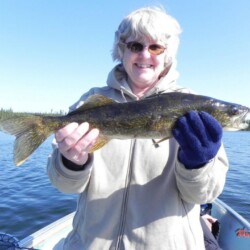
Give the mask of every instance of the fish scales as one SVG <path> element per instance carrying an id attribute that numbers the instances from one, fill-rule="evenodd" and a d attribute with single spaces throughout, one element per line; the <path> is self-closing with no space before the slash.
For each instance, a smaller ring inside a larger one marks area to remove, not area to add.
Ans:
<path id="1" fill-rule="evenodd" d="M 16 165 L 22 164 L 39 146 L 50 135 L 71 122 L 78 122 L 76 123 L 88 122 L 91 128 L 97 128 L 101 131 L 96 144 L 92 147 L 92 151 L 98 150 L 112 139 L 130 139 L 139 138 L 144 139 L 148 138 L 153 139 L 159 139 L 162 141 L 171 137 L 173 128 L 177 119 L 192 110 L 208 112 L 219 121 L 224 129 L 237 130 L 245 128 L 244 120 L 250 108 L 205 96 L 176 92 L 171 92 L 152 96 L 141 100 L 123 103 L 116 102 L 109 98 L 97 94 L 89 97 L 82 106 L 70 113 L 64 116 L 23 115 L 0 121 L 0 130 L 16 136 L 14 148 L 14 161 Z"/>

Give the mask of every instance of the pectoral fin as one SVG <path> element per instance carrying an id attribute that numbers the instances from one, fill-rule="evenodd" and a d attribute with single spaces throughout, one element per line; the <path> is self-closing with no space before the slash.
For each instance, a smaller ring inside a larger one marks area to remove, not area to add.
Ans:
<path id="1" fill-rule="evenodd" d="M 100 135 L 97 140 L 95 144 L 91 147 L 90 152 L 91 153 L 92 153 L 97 150 L 101 148 L 109 142 L 109 139 L 107 137 Z"/>

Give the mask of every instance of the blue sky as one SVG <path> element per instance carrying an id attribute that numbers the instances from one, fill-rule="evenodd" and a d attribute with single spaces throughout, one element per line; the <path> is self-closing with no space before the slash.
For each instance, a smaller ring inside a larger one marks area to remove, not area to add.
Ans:
<path id="1" fill-rule="evenodd" d="M 114 33 L 123 17 L 139 7 L 161 5 L 173 16 L 178 20 L 182 28 L 181 41 L 178 55 L 179 85 L 189 87 L 198 93 L 211 96 L 228 101 L 250 106 L 249 84 L 250 58 L 250 0 L 244 0 L 164 0 L 159 1 L 135 0 L 118 1 L 114 0 L 19 0 L 0 0 L 0 108 L 6 109 L 11 108 L 15 111 L 39 112 L 64 111 L 92 86 L 102 86 L 106 84 L 107 75 L 115 63 L 111 60 L 111 55 Z"/>

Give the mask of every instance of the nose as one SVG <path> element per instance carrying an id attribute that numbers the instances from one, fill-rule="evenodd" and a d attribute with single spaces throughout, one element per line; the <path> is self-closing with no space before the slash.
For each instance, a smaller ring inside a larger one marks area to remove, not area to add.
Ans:
<path id="1" fill-rule="evenodd" d="M 142 51 L 141 50 L 138 54 L 143 57 L 147 57 L 147 58 L 151 57 L 151 55 L 149 51 L 148 50 L 148 46 L 145 46 Z"/>

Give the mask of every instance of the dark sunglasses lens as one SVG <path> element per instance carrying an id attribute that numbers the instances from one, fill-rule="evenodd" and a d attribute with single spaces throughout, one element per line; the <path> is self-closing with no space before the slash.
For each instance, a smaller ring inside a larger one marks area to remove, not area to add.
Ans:
<path id="1" fill-rule="evenodd" d="M 144 45 L 138 42 L 129 42 L 127 43 L 127 47 L 131 52 L 136 53 L 138 53 L 142 51 L 143 51 L 144 47 Z M 162 46 L 158 44 L 153 44 L 148 47 L 148 50 L 151 54 L 156 55 L 162 54 L 165 50 L 166 49 Z"/>
<path id="2" fill-rule="evenodd" d="M 132 52 L 137 53 L 142 51 L 143 49 L 143 45 L 141 43 L 137 42 L 131 42 L 127 43 L 128 50 L 129 48 L 131 51 Z"/>
<path id="3" fill-rule="evenodd" d="M 156 44 L 151 45 L 149 47 L 149 51 L 151 54 L 158 55 L 163 53 L 165 49 L 163 46 Z"/>

